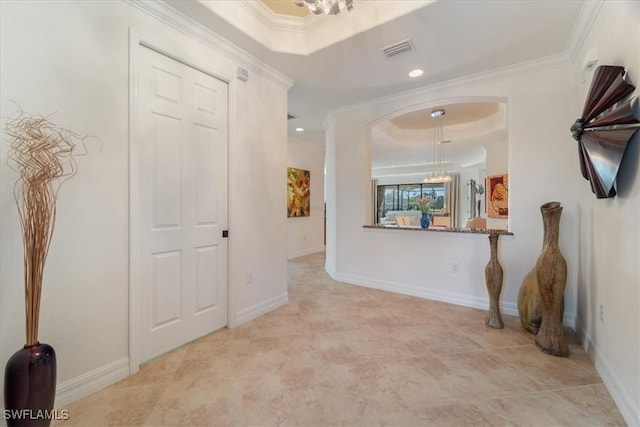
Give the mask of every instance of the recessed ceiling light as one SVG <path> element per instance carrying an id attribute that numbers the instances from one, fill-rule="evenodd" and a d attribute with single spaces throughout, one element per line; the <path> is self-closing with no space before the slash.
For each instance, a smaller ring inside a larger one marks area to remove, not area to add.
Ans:
<path id="1" fill-rule="evenodd" d="M 437 110 L 433 110 L 430 115 L 432 116 L 430 117 L 436 118 L 441 117 L 445 115 L 445 110 L 441 109 L 435 109 Z"/>
<path id="2" fill-rule="evenodd" d="M 421 76 L 425 73 L 424 72 L 422 69 L 415 69 L 409 72 L 409 76 L 413 78 Z"/>
<path id="3" fill-rule="evenodd" d="M 294 130 L 297 132 L 303 132 L 304 130 L 304 128 L 299 127 Z"/>

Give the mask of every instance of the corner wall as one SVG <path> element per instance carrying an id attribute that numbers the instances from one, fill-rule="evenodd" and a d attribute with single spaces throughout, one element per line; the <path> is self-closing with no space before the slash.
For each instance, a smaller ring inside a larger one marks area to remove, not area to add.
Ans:
<path id="1" fill-rule="evenodd" d="M 311 211 L 309 217 L 287 218 L 288 244 L 288 259 L 324 251 L 324 146 L 292 138 L 288 139 L 288 167 L 293 167 L 310 171 L 311 181 L 310 193 L 311 197 L 310 206 Z"/>
<path id="2" fill-rule="evenodd" d="M 56 228 L 46 266 L 40 321 L 40 340 L 54 346 L 58 355 L 58 407 L 128 375 L 129 335 L 129 35 L 131 29 L 195 60 L 203 68 L 229 78 L 230 97 L 229 158 L 229 319 L 231 326 L 246 321 L 286 302 L 286 219 L 282 213 L 286 192 L 286 121 L 288 80 L 266 66 L 238 52 L 231 60 L 220 41 L 197 42 L 195 36 L 159 20 L 124 1 L 93 2 L 61 1 L 1 2 L 0 33 L 1 116 L 12 116 L 17 101 L 27 113 L 46 115 L 56 112 L 52 120 L 79 133 L 98 136 L 102 142 L 87 141 L 89 155 L 78 158 L 78 174 L 64 185 L 59 195 Z M 18 174 L 6 166 L 8 140 L 3 134 L 0 159 L 0 265 L 0 367 L 24 344 L 24 318 L 21 233 L 11 190 Z M 242 65 L 251 71 L 247 84 L 235 80 L 236 66 Z M 270 218 L 269 228 L 255 218 L 257 206 L 261 216 Z M 246 271 L 254 271 L 254 285 L 245 285 Z M 162 3 L 148 3 L 154 7 L 162 7 Z"/>
<path id="3" fill-rule="evenodd" d="M 596 367 L 629 425 L 640 425 L 640 176 L 640 130 L 629 144 L 619 171 L 617 182 L 618 195 L 614 198 L 597 200 L 587 181 L 582 178 L 574 160 L 572 164 L 573 178 L 578 184 L 577 222 L 579 229 L 578 287 L 577 328 Z M 640 97 L 640 3 L 636 1 L 605 1 L 573 64 L 572 77 L 576 87 L 572 109 L 576 118 L 582 110 L 593 76 L 593 71 L 583 71 L 583 60 L 588 51 L 594 48 L 598 51 L 598 65 L 618 65 L 626 68 L 630 82 L 636 86 L 635 96 Z M 640 109 L 636 100 L 635 115 L 640 118 Z"/>

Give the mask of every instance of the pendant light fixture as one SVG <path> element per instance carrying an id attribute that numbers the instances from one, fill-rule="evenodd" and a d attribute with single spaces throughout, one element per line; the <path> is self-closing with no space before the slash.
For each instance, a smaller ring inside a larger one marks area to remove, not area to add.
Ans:
<path id="1" fill-rule="evenodd" d="M 444 140 L 442 118 L 446 113 L 444 109 L 435 109 L 430 114 L 431 118 L 436 121 L 436 125 L 434 128 L 434 137 L 432 143 L 431 156 L 429 164 L 433 165 L 432 169 L 428 172 L 427 172 L 423 182 L 428 183 L 437 183 L 448 182 L 452 180 L 452 176 L 447 173 L 446 149 L 446 145 L 452 141 L 448 140 Z"/>
<path id="2" fill-rule="evenodd" d="M 293 0 L 293 3 L 297 6 L 302 7 L 306 6 L 312 14 L 318 15 L 322 14 L 329 15 L 338 15 L 344 10 L 350 12 L 354 7 L 354 0 Z"/>

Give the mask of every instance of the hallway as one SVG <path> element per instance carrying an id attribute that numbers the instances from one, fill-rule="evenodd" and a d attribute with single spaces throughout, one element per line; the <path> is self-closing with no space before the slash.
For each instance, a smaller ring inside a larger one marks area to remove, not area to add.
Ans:
<path id="1" fill-rule="evenodd" d="M 331 280 L 324 270 L 324 254 L 316 254 L 289 261 L 290 304 L 237 328 L 221 330 L 175 350 L 141 367 L 141 372 L 69 406 L 70 419 L 55 425 L 308 425 L 427 425 L 432 426 L 499 425 L 626 425 L 580 344 L 571 338 L 570 358 L 555 358 L 536 350 L 532 335 L 523 330 L 517 318 L 504 315 L 505 330 L 494 330 L 484 326 L 484 311 L 339 283 Z"/>

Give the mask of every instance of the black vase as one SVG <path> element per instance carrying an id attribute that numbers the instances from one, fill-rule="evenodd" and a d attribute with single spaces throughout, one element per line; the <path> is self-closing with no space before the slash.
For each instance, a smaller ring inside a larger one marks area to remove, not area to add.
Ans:
<path id="1" fill-rule="evenodd" d="M 50 345 L 37 343 L 30 346 L 26 345 L 9 359 L 5 369 L 4 396 L 5 410 L 9 410 L 3 414 L 9 417 L 6 421 L 8 426 L 50 426 L 51 416 L 55 398 L 56 378 L 56 358 L 54 349 Z"/>

